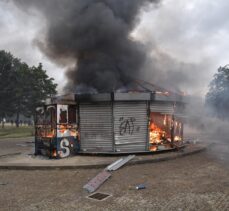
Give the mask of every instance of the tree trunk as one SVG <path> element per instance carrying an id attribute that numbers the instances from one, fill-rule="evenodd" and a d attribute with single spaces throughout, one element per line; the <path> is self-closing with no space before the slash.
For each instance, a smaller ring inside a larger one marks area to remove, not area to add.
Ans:
<path id="1" fill-rule="evenodd" d="M 19 114 L 20 116 L 19 111 L 17 111 L 16 116 L 16 126 L 18 129 L 19 125 Z"/>
<path id="2" fill-rule="evenodd" d="M 3 117 L 0 118 L 1 121 L 0 121 L 2 129 L 5 127 L 5 118 Z M 3 116 L 4 116 L 4 115 L 3 114 Z"/>

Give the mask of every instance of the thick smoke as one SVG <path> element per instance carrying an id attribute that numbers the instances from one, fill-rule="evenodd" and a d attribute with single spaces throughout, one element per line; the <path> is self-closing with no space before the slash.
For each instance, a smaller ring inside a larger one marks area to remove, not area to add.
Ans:
<path id="1" fill-rule="evenodd" d="M 29 11 L 33 10 L 41 12 L 44 16 L 47 22 L 47 28 L 45 34 L 41 34 L 37 43 L 46 54 L 60 63 L 64 61 L 70 61 L 74 64 L 67 72 L 68 83 L 67 84 L 67 89 L 73 91 L 79 87 L 87 87 L 94 88 L 101 92 L 113 91 L 126 85 L 130 82 L 132 78 L 140 78 L 139 73 L 145 61 L 146 56 L 144 48 L 141 44 L 130 37 L 130 34 L 138 22 L 138 15 L 142 9 L 150 2 L 159 2 L 155 0 L 69 0 L 65 1 L 59 0 L 14 0 L 15 4 Z"/>
<path id="2" fill-rule="evenodd" d="M 206 90 L 205 83 L 208 79 L 208 74 L 204 71 L 209 69 L 213 62 L 206 59 L 202 62 L 202 61 L 197 63 L 191 62 L 182 62 L 173 57 L 169 54 L 165 52 L 158 50 L 156 45 L 150 49 L 146 61 L 141 71 L 141 74 L 145 81 L 149 81 L 154 84 L 157 84 L 169 90 L 173 90 L 179 92 L 181 91 L 189 94 L 194 95 L 200 96 L 204 94 Z"/>

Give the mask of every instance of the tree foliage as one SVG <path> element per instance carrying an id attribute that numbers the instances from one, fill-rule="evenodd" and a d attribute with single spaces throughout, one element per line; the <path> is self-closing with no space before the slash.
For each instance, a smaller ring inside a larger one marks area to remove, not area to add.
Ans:
<path id="1" fill-rule="evenodd" d="M 33 116 L 36 107 L 44 100 L 52 95 L 56 94 L 56 90 L 57 84 L 54 83 L 54 79 L 49 77 L 43 67 L 41 63 L 36 67 L 29 67 L 26 63 L 22 62 L 18 59 L 13 57 L 11 54 L 4 51 L 0 51 L 0 118 L 1 118 L 15 114 L 19 119 L 19 114 L 23 114 L 23 115 L 28 117 Z"/>
<path id="2" fill-rule="evenodd" d="M 229 65 L 223 67 L 219 67 L 217 72 L 214 76 L 214 77 L 209 86 L 209 90 L 206 96 L 206 104 L 210 110 L 213 115 L 221 119 L 225 120 L 229 120 Z"/>

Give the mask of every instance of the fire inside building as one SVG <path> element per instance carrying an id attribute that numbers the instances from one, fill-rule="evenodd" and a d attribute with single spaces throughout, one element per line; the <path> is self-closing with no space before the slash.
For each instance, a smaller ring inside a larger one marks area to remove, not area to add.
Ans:
<path id="1" fill-rule="evenodd" d="M 139 91 L 118 92 L 90 94 L 71 94 L 53 98 L 46 101 L 44 106 L 37 108 L 35 147 L 35 155 L 42 154 L 54 158 L 62 158 L 83 153 L 99 153 L 108 154 L 131 153 L 139 153 L 169 150 L 182 146 L 183 140 L 183 135 L 184 113 L 185 107 L 184 96 L 180 94 L 169 92 L 167 90 L 155 88 L 145 88 Z"/>

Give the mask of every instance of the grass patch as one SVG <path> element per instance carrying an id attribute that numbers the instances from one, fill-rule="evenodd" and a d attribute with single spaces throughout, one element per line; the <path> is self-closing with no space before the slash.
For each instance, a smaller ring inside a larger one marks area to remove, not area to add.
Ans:
<path id="1" fill-rule="evenodd" d="M 33 136 L 34 134 L 34 127 L 30 126 L 21 126 L 18 128 L 15 127 L 17 126 L 5 126 L 5 128 L 0 128 L 0 139 L 7 138 L 19 138 Z"/>

